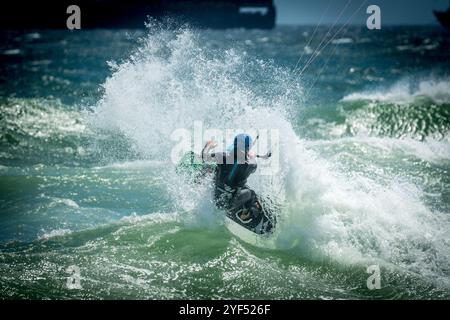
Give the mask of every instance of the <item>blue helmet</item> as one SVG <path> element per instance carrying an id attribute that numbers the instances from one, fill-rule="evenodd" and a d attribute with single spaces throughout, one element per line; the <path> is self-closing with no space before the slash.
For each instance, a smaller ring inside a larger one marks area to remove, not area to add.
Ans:
<path id="1" fill-rule="evenodd" d="M 249 151 L 253 143 L 253 141 L 251 137 L 249 135 L 245 134 L 238 134 L 234 139 L 234 145 L 233 143 L 234 149 L 234 150 L 238 150 L 246 153 Z"/>

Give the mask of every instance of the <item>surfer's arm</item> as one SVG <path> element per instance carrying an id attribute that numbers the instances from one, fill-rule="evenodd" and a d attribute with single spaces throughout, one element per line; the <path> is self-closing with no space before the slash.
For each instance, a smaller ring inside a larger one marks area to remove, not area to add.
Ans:
<path id="1" fill-rule="evenodd" d="M 201 157 L 203 162 L 215 162 L 217 161 L 215 155 L 209 152 L 217 146 L 217 143 L 212 140 L 209 140 L 205 145 L 201 153 Z"/>

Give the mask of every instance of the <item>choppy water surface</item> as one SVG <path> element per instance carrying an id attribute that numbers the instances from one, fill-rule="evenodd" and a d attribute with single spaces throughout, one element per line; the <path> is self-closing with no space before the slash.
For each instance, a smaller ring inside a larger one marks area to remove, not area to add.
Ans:
<path id="1" fill-rule="evenodd" d="M 220 31 L 165 30 L 155 27 L 146 32 L 104 30 L 75 32 L 41 31 L 32 33 L 2 32 L 0 48 L 0 297 L 5 298 L 333 298 L 450 298 L 450 121 L 449 34 L 439 28 L 387 28 L 376 32 L 354 27 L 343 30 L 318 54 L 315 62 L 300 75 L 301 71 L 329 29 L 321 26 L 309 44 L 314 27 L 279 27 L 271 31 L 228 30 Z M 194 121 L 202 121 L 206 128 L 276 129 L 280 134 L 280 170 L 276 176 L 255 175 L 249 182 L 259 193 L 276 194 L 282 206 L 275 238 L 276 250 L 253 247 L 230 234 L 223 224 L 223 215 L 212 206 L 209 185 L 191 186 L 177 176 L 169 155 L 175 143 L 169 136 L 178 128 L 192 129 Z M 368 290 L 366 268 L 371 265 L 380 265 L 382 289 Z M 82 290 L 69 290 L 66 285 L 70 265 L 80 267 Z"/>

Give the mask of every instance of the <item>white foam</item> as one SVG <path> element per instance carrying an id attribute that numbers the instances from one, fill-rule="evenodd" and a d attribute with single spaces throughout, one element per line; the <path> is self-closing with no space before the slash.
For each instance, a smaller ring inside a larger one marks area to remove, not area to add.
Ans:
<path id="1" fill-rule="evenodd" d="M 128 161 L 116 163 L 109 164 L 104 166 L 101 166 L 93 167 L 94 170 L 111 169 L 140 169 L 151 168 L 163 165 L 166 162 L 155 160 L 137 160 L 133 161 Z"/>
<path id="2" fill-rule="evenodd" d="M 47 240 L 51 238 L 63 236 L 69 234 L 73 232 L 69 229 L 55 229 L 42 235 L 37 238 L 40 240 Z"/>
<path id="3" fill-rule="evenodd" d="M 114 68 L 115 72 L 104 84 L 105 94 L 97 106 L 95 122 L 96 126 L 119 130 L 132 139 L 141 153 L 153 159 L 168 160 L 171 149 L 177 143 L 169 139 L 174 131 L 181 128 L 192 130 L 194 121 L 202 121 L 205 129 L 211 128 L 223 130 L 241 128 L 242 130 L 271 127 L 269 113 L 275 113 L 277 106 L 285 102 L 280 99 L 269 101 L 259 98 L 241 84 L 241 77 L 246 77 L 244 57 L 230 49 L 220 53 L 218 57 L 211 57 L 197 43 L 196 35 L 186 30 L 175 35 L 163 33 L 151 36 L 131 60 Z M 264 64 L 252 61 L 254 68 L 269 68 Z M 262 115 L 262 108 L 267 113 Z"/>
<path id="4" fill-rule="evenodd" d="M 62 204 L 69 207 L 74 208 L 79 208 L 79 206 L 74 200 L 66 198 L 63 198 L 51 197 L 52 202 L 50 203 L 49 207 L 53 207 L 57 205 Z"/>
<path id="5" fill-rule="evenodd" d="M 60 106 L 61 102 L 57 100 L 35 99 L 28 99 L 12 98 L 8 100 L 8 105 L 2 109 L 6 117 L 14 118 L 14 122 L 18 125 L 23 132 L 30 136 L 45 139 L 73 135 L 79 135 L 86 132 L 86 127 L 80 118 L 80 114 L 76 111 L 68 110 Z M 45 109 L 40 106 L 45 105 Z"/>
<path id="6" fill-rule="evenodd" d="M 353 39 L 349 38 L 337 38 L 339 39 L 334 39 L 332 42 L 332 44 L 338 44 L 336 45 L 345 44 L 349 44 L 353 43 Z"/>
<path id="7" fill-rule="evenodd" d="M 180 220 L 179 219 L 179 214 L 176 212 L 154 212 L 148 214 L 140 215 L 132 214 L 128 216 L 123 217 L 118 221 L 134 224 L 145 221 L 149 221 L 157 224 L 171 222 Z"/>
<path id="8" fill-rule="evenodd" d="M 328 160 L 305 148 L 305 142 L 297 136 L 283 108 L 298 105 L 288 93 L 294 91 L 289 77 L 264 63 L 246 60 L 245 55 L 229 50 L 222 52 L 206 52 L 194 33 L 187 31 L 151 34 L 129 61 L 114 67 L 114 72 L 104 85 L 105 93 L 96 110 L 94 121 L 97 125 L 122 131 L 134 142 L 137 148 L 151 159 L 167 160 L 172 146 L 168 138 L 174 130 L 181 127 L 191 128 L 194 121 L 201 120 L 206 126 L 220 129 L 235 128 L 276 128 L 280 133 L 280 171 L 268 179 L 257 175 L 250 178 L 249 184 L 257 190 L 279 195 L 284 205 L 279 221 L 276 243 L 279 248 L 291 248 L 293 243 L 299 243 L 299 249 L 346 263 L 370 263 L 376 260 L 415 272 L 442 278 L 445 271 L 442 263 L 447 261 L 450 254 L 447 232 L 450 228 L 447 216 L 433 211 L 424 204 L 422 191 L 413 185 L 402 183 L 381 183 L 373 179 L 355 174 L 352 178 L 340 173 Z M 161 176 L 180 211 L 199 212 L 200 221 L 214 221 L 212 205 L 204 198 L 209 187 L 203 185 L 193 186 L 185 184 L 173 170 L 165 170 Z M 435 86 L 424 83 L 413 93 L 400 84 L 387 92 L 378 92 L 355 94 L 345 97 L 344 100 L 369 99 L 388 101 L 407 100 L 424 92 L 437 99 L 447 99 L 446 90 L 448 83 L 444 82 Z M 242 79 L 250 72 L 258 72 L 272 81 L 262 91 L 246 86 Z M 435 150 L 422 150 L 423 144 L 415 145 L 408 140 L 403 147 L 424 157 L 449 156 L 439 145 Z M 380 147 L 387 147 L 389 140 L 383 140 Z"/>
<path id="9" fill-rule="evenodd" d="M 1 52 L 5 55 L 17 55 L 21 54 L 21 50 L 19 49 L 11 49 L 7 50 L 3 50 L 5 51 Z"/>
<path id="10" fill-rule="evenodd" d="M 363 100 L 387 102 L 398 103 L 409 103 L 419 96 L 426 96 L 438 103 L 450 103 L 450 81 L 446 80 L 421 80 L 414 89 L 409 80 L 409 78 L 398 82 L 389 89 L 381 89 L 355 93 L 345 96 L 341 101 L 352 101 Z"/>
<path id="11" fill-rule="evenodd" d="M 331 140 L 317 140 L 306 142 L 309 147 L 333 145 L 352 144 L 357 143 L 370 146 L 378 149 L 382 152 L 386 152 L 390 154 L 396 153 L 400 153 L 404 155 L 411 155 L 423 160 L 440 165 L 445 161 L 450 161 L 450 137 L 448 136 L 441 140 L 431 139 L 427 139 L 423 141 L 419 141 L 411 138 L 398 139 L 386 137 L 376 137 L 361 135 L 354 137 L 348 137 L 338 138 Z"/>
<path id="12" fill-rule="evenodd" d="M 298 237 L 300 249 L 318 255 L 325 255 L 342 263 L 370 265 L 374 262 L 389 265 L 421 274 L 425 274 L 435 280 L 446 280 L 445 265 L 449 263 L 450 252 L 449 241 L 446 235 L 450 227 L 450 220 L 448 214 L 433 211 L 424 204 L 422 191 L 414 185 L 402 182 L 379 183 L 373 179 L 354 173 L 351 178 L 345 177 L 334 169 L 324 160 L 308 156 L 308 151 L 291 149 L 291 154 L 295 154 L 298 161 L 291 159 L 292 165 L 287 174 L 286 188 L 287 210 L 281 222 L 278 244 L 286 248 Z"/>

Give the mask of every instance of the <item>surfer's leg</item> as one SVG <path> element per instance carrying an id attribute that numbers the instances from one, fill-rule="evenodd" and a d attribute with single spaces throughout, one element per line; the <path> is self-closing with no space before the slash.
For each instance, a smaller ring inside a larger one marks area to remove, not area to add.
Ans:
<path id="1" fill-rule="evenodd" d="M 243 206 L 252 199 L 252 193 L 250 189 L 240 189 L 233 198 L 232 201 L 232 206 L 233 208 L 237 208 Z"/>
<path id="2" fill-rule="evenodd" d="M 260 203 L 257 197 L 255 192 L 252 190 L 250 190 L 251 194 L 251 197 L 247 205 L 250 209 L 249 208 L 252 217 L 255 218 L 256 218 L 260 217 L 262 212 L 262 208 Z"/>
<path id="3" fill-rule="evenodd" d="M 237 210 L 242 207 L 242 210 L 239 215 L 242 220 L 247 220 L 252 217 L 251 216 L 248 205 L 251 201 L 253 196 L 252 191 L 249 189 L 244 188 L 239 190 L 238 190 L 232 200 L 231 206 L 233 209 L 233 211 Z"/>

